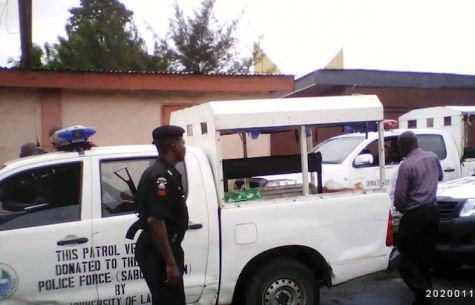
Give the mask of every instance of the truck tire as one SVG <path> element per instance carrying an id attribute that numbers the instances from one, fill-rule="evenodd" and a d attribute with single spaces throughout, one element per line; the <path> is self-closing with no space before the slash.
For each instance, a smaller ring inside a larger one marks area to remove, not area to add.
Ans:
<path id="1" fill-rule="evenodd" d="M 320 293 L 315 277 L 307 265 L 293 259 L 285 258 L 270 260 L 257 268 L 245 291 L 245 305 L 319 305 Z"/>

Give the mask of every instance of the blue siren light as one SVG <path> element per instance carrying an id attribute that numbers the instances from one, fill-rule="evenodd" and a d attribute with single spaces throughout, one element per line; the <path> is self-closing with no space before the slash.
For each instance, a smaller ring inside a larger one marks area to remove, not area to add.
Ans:
<path id="1" fill-rule="evenodd" d="M 53 137 L 55 143 L 59 146 L 65 146 L 73 144 L 80 144 L 89 142 L 89 137 L 93 136 L 97 131 L 91 127 L 87 127 L 80 125 L 70 127 L 66 128 L 56 131 Z"/>

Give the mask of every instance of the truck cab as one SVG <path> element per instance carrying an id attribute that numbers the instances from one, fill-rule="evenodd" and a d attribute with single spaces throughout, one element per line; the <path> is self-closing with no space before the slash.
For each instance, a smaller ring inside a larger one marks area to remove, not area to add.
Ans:
<path id="1" fill-rule="evenodd" d="M 150 300 L 147 287 L 134 257 L 135 242 L 124 238 L 129 225 L 137 219 L 129 188 L 117 175 L 125 175 L 126 168 L 132 180 L 138 183 L 141 173 L 158 157 L 154 145 L 133 145 L 128 146 L 97 147 L 81 152 L 56 152 L 9 161 L 0 172 L 0 239 L 3 245 L 0 257 L 0 298 L 4 304 L 33 304 L 44 303 L 67 304 L 86 301 L 100 301 L 106 304 L 120 304 L 134 300 L 138 303 L 147 304 Z M 196 230 L 189 230 L 183 246 L 187 253 L 185 282 L 187 302 L 196 302 L 202 294 L 206 277 L 208 259 L 213 258 L 213 250 L 219 248 L 209 240 L 216 240 L 218 233 L 214 227 L 215 236 L 210 235 L 210 224 L 207 212 L 206 181 L 212 179 L 211 172 L 201 168 L 199 158 L 205 158 L 199 150 L 188 148 L 187 159 L 176 168 L 183 173 L 187 194 L 194 204 L 188 204 L 191 222 L 202 225 Z M 186 175 L 187 172 L 200 173 L 199 175 Z"/>

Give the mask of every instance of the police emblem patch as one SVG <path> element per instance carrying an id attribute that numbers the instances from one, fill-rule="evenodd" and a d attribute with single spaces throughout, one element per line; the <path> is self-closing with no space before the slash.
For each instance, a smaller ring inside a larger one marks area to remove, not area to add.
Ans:
<path id="1" fill-rule="evenodd" d="M 8 298 L 13 295 L 16 289 L 18 284 L 18 280 L 16 272 L 9 266 L 5 264 L 0 263 L 0 300 L 4 300 Z"/>
<path id="2" fill-rule="evenodd" d="M 163 177 L 158 177 L 156 181 L 156 194 L 159 196 L 165 196 L 166 194 L 166 189 L 167 179 Z"/>

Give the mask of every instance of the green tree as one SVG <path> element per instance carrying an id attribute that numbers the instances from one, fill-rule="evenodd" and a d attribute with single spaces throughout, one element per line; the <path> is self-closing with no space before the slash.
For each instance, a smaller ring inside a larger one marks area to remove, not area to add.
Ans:
<path id="1" fill-rule="evenodd" d="M 32 44 L 31 57 L 31 68 L 34 69 L 38 69 L 43 68 L 43 64 L 42 59 L 44 54 L 42 48 L 36 44 Z M 19 68 L 20 66 L 20 57 L 16 60 L 12 58 L 8 58 L 8 64 L 10 64 L 15 68 Z"/>
<path id="2" fill-rule="evenodd" d="M 56 69 L 105 70 L 132 70 L 136 71 L 151 70 L 165 70 L 167 66 L 160 66 L 163 62 L 158 54 L 151 56 L 147 53 L 144 41 L 139 35 L 132 19 L 133 13 L 117 0 L 80 0 L 80 6 L 69 10 L 71 15 L 66 26 L 67 38 L 58 37 L 58 44 L 45 44 L 46 67 Z"/>
<path id="3" fill-rule="evenodd" d="M 238 24 L 238 20 L 234 19 L 227 24 L 219 24 L 213 12 L 215 0 L 202 0 L 200 9 L 194 10 L 192 17 L 185 17 L 182 10 L 176 1 L 174 5 L 175 12 L 174 17 L 170 19 L 170 24 L 167 38 L 157 41 L 154 55 L 160 58 L 168 59 L 169 71 L 178 72 L 219 73 L 248 73 L 253 61 L 252 53 L 249 57 L 242 57 L 237 47 L 238 41 L 234 35 Z"/>

